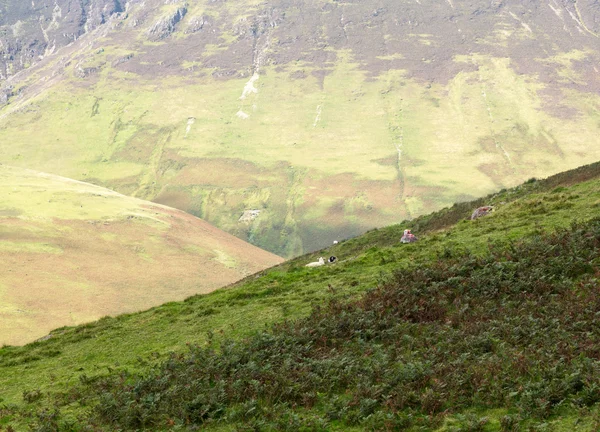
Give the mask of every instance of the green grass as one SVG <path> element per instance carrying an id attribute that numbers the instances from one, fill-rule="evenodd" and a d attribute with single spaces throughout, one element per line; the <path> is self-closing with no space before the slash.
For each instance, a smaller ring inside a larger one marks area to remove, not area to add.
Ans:
<path id="1" fill-rule="evenodd" d="M 457 204 L 436 214 L 425 216 L 403 224 L 375 230 L 317 253 L 301 257 L 250 277 L 234 286 L 207 295 L 192 297 L 181 303 L 171 303 L 141 313 L 108 318 L 84 326 L 54 330 L 50 339 L 23 347 L 6 347 L 0 350 L 0 397 L 9 408 L 4 421 L 21 426 L 31 422 L 31 413 L 50 402 L 56 393 L 68 390 L 84 376 L 91 378 L 116 371 L 142 372 L 173 352 L 187 351 L 187 344 L 204 344 L 209 337 L 217 343 L 224 338 L 243 339 L 284 319 L 297 319 L 308 315 L 315 304 L 322 304 L 333 295 L 344 300 L 354 299 L 384 282 L 394 270 L 427 266 L 441 257 L 467 248 L 476 255 L 485 253 L 490 241 L 509 241 L 568 226 L 575 220 L 584 221 L 597 216 L 600 196 L 599 164 L 542 181 L 535 181 L 472 203 Z M 474 222 L 464 220 L 476 205 L 495 204 L 496 210 L 492 215 Z M 330 254 L 338 256 L 339 264 L 314 269 L 304 268 L 305 263 Z M 398 241 L 405 227 L 410 227 L 422 239 L 416 244 L 400 245 Z M 40 389 L 44 396 L 40 401 L 28 404 L 23 401 L 23 392 Z M 571 424 L 573 412 L 556 419 L 557 424 Z"/>

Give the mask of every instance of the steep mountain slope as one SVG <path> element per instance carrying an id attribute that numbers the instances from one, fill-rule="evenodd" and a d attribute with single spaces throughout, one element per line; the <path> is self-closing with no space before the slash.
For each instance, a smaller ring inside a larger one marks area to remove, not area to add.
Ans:
<path id="1" fill-rule="evenodd" d="M 599 3 L 595 0 L 493 0 L 388 0 L 346 1 L 278 0 L 270 2 L 180 1 L 130 1 L 97 28 L 2 84 L 10 96 L 0 114 L 0 141 L 12 143 L 0 149 L 0 161 L 101 184 L 117 191 L 186 210 L 241 238 L 286 257 L 325 246 L 335 238 L 346 237 L 524 181 L 527 177 L 547 175 L 600 158 Z"/>
<path id="2" fill-rule="evenodd" d="M 92 321 L 104 316 L 136 311 L 174 300 L 180 300 L 193 294 L 209 292 L 282 261 L 279 257 L 248 244 L 184 212 L 122 195 L 100 187 L 59 177 L 2 165 L 0 169 L 0 311 L 0 344 L 23 344 L 45 335 L 53 328 Z"/>
<path id="3" fill-rule="evenodd" d="M 381 430 L 412 427 L 416 430 L 519 430 L 592 431 L 598 428 L 597 354 L 598 270 L 600 163 L 503 191 L 475 202 L 460 204 L 403 224 L 379 229 L 319 252 L 322 256 L 338 255 L 339 263 L 315 269 L 303 267 L 317 255 L 301 257 L 255 275 L 227 289 L 131 315 L 108 318 L 83 326 L 55 330 L 50 339 L 25 346 L 0 348 L 0 424 L 32 429 L 75 430 L 84 423 L 96 430 L 134 429 L 175 430 L 201 424 L 208 430 L 235 430 L 235 426 L 265 430 Z M 494 213 L 476 221 L 467 220 L 473 208 L 485 203 L 496 205 Z M 399 244 L 402 230 L 409 227 L 421 238 L 417 244 Z M 265 325 L 298 318 L 295 322 L 264 332 Z M 239 373 L 236 384 L 229 383 L 229 373 Z M 88 424 L 90 412 L 97 416 Z"/>
<path id="4" fill-rule="evenodd" d="M 18 0 L 2 0 L 0 4 L 0 79 L 4 79 L 30 66 L 46 56 L 50 55 L 60 48 L 69 44 L 85 33 L 93 30 L 104 23 L 114 14 L 124 10 L 120 0 L 93 0 L 89 1 L 59 0 L 38 0 L 30 2 L 25 2 Z M 6 99 L 10 92 L 0 95 Z"/>

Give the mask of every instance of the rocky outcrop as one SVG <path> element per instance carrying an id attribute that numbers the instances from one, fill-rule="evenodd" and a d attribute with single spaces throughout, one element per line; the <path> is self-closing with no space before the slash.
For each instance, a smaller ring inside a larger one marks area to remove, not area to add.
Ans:
<path id="1" fill-rule="evenodd" d="M 119 65 L 125 63 L 130 60 L 134 57 L 134 53 L 130 53 L 113 61 L 112 66 L 114 67 Z"/>
<path id="2" fill-rule="evenodd" d="M 99 67 L 77 67 L 74 72 L 74 75 L 79 78 L 83 79 L 96 74 L 101 70 L 101 66 L 97 66 Z"/>
<path id="3" fill-rule="evenodd" d="M 583 0 L 577 2 L 575 5 L 575 10 L 580 20 L 586 31 L 598 37 L 600 36 L 600 0 Z"/>
<path id="4" fill-rule="evenodd" d="M 92 0 L 88 1 L 68 0 L 40 0 L 33 2 L 27 2 L 20 0 L 8 0 L 0 4 L 0 80 L 3 80 L 30 66 L 55 50 L 72 42 L 84 34 L 93 30 L 106 22 L 112 16 L 124 11 L 123 0 Z"/>
<path id="5" fill-rule="evenodd" d="M 194 17 L 189 20 L 189 24 L 185 32 L 187 34 L 195 33 L 200 31 L 206 26 L 210 25 L 210 24 L 207 17 L 205 16 L 201 16 L 199 17 Z"/>
<path id="6" fill-rule="evenodd" d="M 148 30 L 147 34 L 149 39 L 153 41 L 158 41 L 163 39 L 167 37 L 175 31 L 176 26 L 183 18 L 187 12 L 187 6 L 181 6 L 171 13 L 161 18 Z"/>
<path id="7" fill-rule="evenodd" d="M 123 6 L 119 0 L 106 0 L 108 1 L 92 2 L 91 5 L 86 24 L 86 30 L 90 31 L 107 22 L 108 19 L 113 15 L 124 11 Z"/>
<path id="8" fill-rule="evenodd" d="M 13 87 L 9 86 L 5 88 L 0 88 L 0 106 L 6 105 L 9 101 L 10 97 L 13 96 Z"/>

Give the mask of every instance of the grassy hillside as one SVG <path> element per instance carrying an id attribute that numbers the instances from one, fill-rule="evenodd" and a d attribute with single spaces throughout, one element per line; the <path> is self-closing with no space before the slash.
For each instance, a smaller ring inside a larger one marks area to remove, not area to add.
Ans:
<path id="1" fill-rule="evenodd" d="M 60 177 L 1 165 L 0 170 L 0 308 L 0 344 L 23 344 L 43 336 L 56 327 L 79 324 L 99 319 L 104 316 L 137 311 L 173 300 L 181 300 L 193 294 L 206 293 L 280 262 L 280 258 L 250 245 L 194 217 L 172 208 L 125 196 L 97 186 Z"/>
<path id="2" fill-rule="evenodd" d="M 599 159 L 600 83 L 595 65 L 600 62 L 594 1 L 554 2 L 544 6 L 518 1 L 402 1 L 392 0 L 352 2 L 281 0 L 267 4 L 258 2 L 173 1 L 132 2 L 125 13 L 114 15 L 107 23 L 3 84 L 12 89 L 8 104 L 0 108 L 0 141 L 12 143 L 0 149 L 0 161 L 99 184 L 123 193 L 185 210 L 241 238 L 281 256 L 293 257 L 376 227 L 385 226 L 520 183 L 532 176 L 544 176 Z M 238 219 L 244 210 L 261 210 L 257 219 L 244 222 Z"/>
<path id="3" fill-rule="evenodd" d="M 406 427 L 416 430 L 597 430 L 596 329 L 598 274 L 598 207 L 600 203 L 600 163 L 540 181 L 533 181 L 475 202 L 461 204 L 403 224 L 376 230 L 318 253 L 338 255 L 339 263 L 311 270 L 303 266 L 318 255 L 304 256 L 259 273 L 227 289 L 154 308 L 146 312 L 104 319 L 84 326 L 57 329 L 48 340 L 21 347 L 6 347 L 0 350 L 1 424 L 21 430 L 30 424 L 36 430 L 92 430 L 141 429 L 184 429 L 188 423 L 218 430 L 391 430 Z M 495 213 L 476 221 L 465 220 L 476 205 L 495 204 Z M 421 238 L 412 245 L 398 244 L 401 233 L 408 226 Z"/>

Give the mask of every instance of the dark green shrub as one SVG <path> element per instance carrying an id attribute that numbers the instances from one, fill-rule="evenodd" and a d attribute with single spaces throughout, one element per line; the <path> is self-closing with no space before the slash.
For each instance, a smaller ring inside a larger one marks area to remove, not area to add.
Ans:
<path id="1" fill-rule="evenodd" d="M 40 389 L 35 389 L 31 390 L 24 390 L 22 394 L 23 400 L 28 403 L 32 403 L 37 401 L 43 398 L 43 394 Z"/>
<path id="2" fill-rule="evenodd" d="M 31 431 L 40 432 L 56 432 L 68 430 L 68 428 L 61 428 L 59 422 L 60 412 L 56 409 L 52 410 L 44 410 L 37 413 L 37 422 L 29 428 Z"/>
<path id="3" fill-rule="evenodd" d="M 269 331 L 259 332 L 242 342 L 224 340 L 217 351 L 214 343 L 203 347 L 191 345 L 187 354 L 176 354 L 144 375 L 110 374 L 105 379 L 80 383 L 88 394 L 97 394 L 94 414 L 111 429 L 151 429 L 171 421 L 179 425 L 200 426 L 220 421 L 235 423 L 242 430 L 326 430 L 329 421 L 379 430 L 407 427 L 433 427 L 450 407 L 505 406 L 528 416 L 546 418 L 567 402 L 586 406 L 597 401 L 600 372 L 597 317 L 600 309 L 598 254 L 600 247 L 600 219 L 547 235 L 540 233 L 530 241 L 490 244 L 488 255 L 474 256 L 464 249 L 448 250 L 433 265 L 394 272 L 361 299 L 347 302 L 335 298 L 315 309 L 309 318 L 278 324 Z M 483 430 L 484 419 L 466 416 L 459 419 L 458 430 Z M 514 428 L 507 418 L 504 428 Z"/>
<path id="4" fill-rule="evenodd" d="M 518 415 L 506 415 L 501 417 L 500 421 L 501 431 L 504 432 L 519 432 L 519 426 L 521 419 Z"/>

